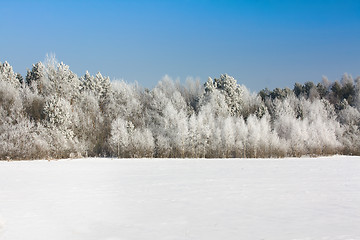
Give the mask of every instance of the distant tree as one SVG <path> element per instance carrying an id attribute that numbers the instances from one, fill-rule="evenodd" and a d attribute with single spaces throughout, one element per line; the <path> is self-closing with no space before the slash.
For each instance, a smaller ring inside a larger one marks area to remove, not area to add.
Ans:
<path id="1" fill-rule="evenodd" d="M 231 157 L 235 157 L 235 137 L 234 132 L 235 134 L 234 128 L 235 128 L 234 124 L 233 119 L 232 117 L 227 117 L 224 121 L 222 127 L 221 135 L 222 149 L 224 149 L 224 157 L 228 157 L 227 158 Z"/>
<path id="2" fill-rule="evenodd" d="M 119 118 L 115 120 L 112 124 L 111 129 L 111 136 L 109 140 L 110 146 L 112 150 L 115 154 L 115 156 L 120 157 L 129 157 L 130 155 L 129 150 L 130 140 L 130 136 L 128 135 L 131 135 L 134 128 L 130 121 L 128 122 L 124 120 L 119 117 Z"/>
<path id="3" fill-rule="evenodd" d="M 291 96 L 291 90 L 288 88 L 280 89 L 282 88 L 275 88 L 271 93 L 271 98 L 274 99 L 284 99 L 288 97 L 290 94 Z"/>
<path id="4" fill-rule="evenodd" d="M 354 100 L 355 90 L 354 82 L 352 78 L 352 77 L 347 74 L 344 74 L 341 81 L 342 85 L 341 94 L 342 95 L 341 97 L 342 99 L 346 99 L 349 104 L 352 105 L 354 104 Z"/>
<path id="5" fill-rule="evenodd" d="M 264 88 L 266 89 L 262 89 L 259 93 L 260 98 L 261 96 L 262 101 L 266 101 L 269 97 L 270 99 L 271 93 L 271 92 L 268 88 Z"/>
<path id="6" fill-rule="evenodd" d="M 355 79 L 354 94 L 354 106 L 358 109 L 356 110 L 360 111 L 360 77 L 358 77 Z"/>
<path id="7" fill-rule="evenodd" d="M 94 95 L 98 97 L 103 99 L 104 98 L 110 93 L 110 79 L 107 77 L 103 77 L 99 71 L 95 76 L 91 76 L 87 70 L 85 74 L 81 79 L 81 84 L 82 82 L 81 88 L 84 90 L 92 92 Z"/>
<path id="8" fill-rule="evenodd" d="M 300 83 L 295 83 L 293 90 L 294 94 L 298 97 L 302 95 L 304 92 L 304 86 Z"/>
<path id="9" fill-rule="evenodd" d="M 318 83 L 316 86 L 316 88 L 320 98 L 325 98 L 329 93 L 329 92 L 326 86 L 322 83 Z"/>
<path id="10" fill-rule="evenodd" d="M 16 78 L 22 86 L 23 82 L 24 84 L 24 79 L 22 75 L 19 73 L 16 74 Z"/>
<path id="11" fill-rule="evenodd" d="M 337 81 L 335 81 L 332 86 L 331 89 L 332 92 L 334 97 L 335 97 L 336 102 L 337 101 L 341 100 L 342 96 L 342 92 L 341 91 L 342 87 L 340 83 Z"/>
<path id="12" fill-rule="evenodd" d="M 20 82 L 16 73 L 14 73 L 12 66 L 7 62 L 6 61 L 3 63 L 0 62 L 0 81 L 6 81 L 11 84 L 15 87 L 17 88 L 20 87 Z"/>
<path id="13" fill-rule="evenodd" d="M 99 73 L 94 76 L 87 72 L 79 78 L 62 62 L 58 63 L 55 57 L 49 57 L 43 62 L 36 63 L 27 73 L 25 80 L 6 62 L 0 64 L 0 159 L 57 158 L 85 156 L 150 157 L 273 157 L 339 154 L 360 154 L 360 76 L 354 80 L 350 75 L 344 74 L 340 81 L 330 82 L 326 77 L 318 84 L 309 81 L 304 84 L 296 83 L 291 91 L 289 88 L 262 89 L 258 94 L 250 92 L 244 85 L 239 85 L 234 78 L 226 74 L 214 79 L 209 78 L 202 86 L 198 80 L 189 79 L 185 86 L 165 75 L 154 89 L 144 89 L 136 83 L 131 85 L 123 81 L 112 81 Z"/>
<path id="14" fill-rule="evenodd" d="M 26 84 L 30 86 L 33 82 L 37 82 L 38 81 L 42 78 L 43 78 L 45 74 L 44 69 L 45 71 L 45 67 L 42 62 L 37 62 L 39 63 L 33 64 L 31 71 L 28 68 L 27 73 L 25 80 L 26 80 Z M 42 87 L 40 86 L 39 86 L 40 88 Z"/>
<path id="15" fill-rule="evenodd" d="M 303 91 L 306 97 L 309 97 L 310 93 L 311 90 L 315 88 L 315 84 L 312 82 L 309 81 L 305 83 L 303 89 Z"/>
<path id="16" fill-rule="evenodd" d="M 232 116 L 237 116 L 241 115 L 242 105 L 242 90 L 235 79 L 227 74 L 222 74 L 219 79 L 214 79 L 211 83 L 211 79 L 210 77 L 204 86 L 205 90 L 205 94 L 208 98 L 214 96 L 218 99 L 218 96 L 214 95 L 215 90 L 216 90 L 220 91 L 218 92 L 223 95 L 225 99 L 225 103 L 227 104 L 228 108 L 228 110 Z"/>
<path id="17" fill-rule="evenodd" d="M 58 130 L 62 133 L 68 138 L 72 138 L 74 136 L 73 132 L 71 128 L 73 123 L 72 120 L 72 112 L 70 104 L 67 100 L 59 97 L 52 97 L 47 100 L 44 107 L 44 113 L 46 117 L 47 125 L 49 128 Z"/>

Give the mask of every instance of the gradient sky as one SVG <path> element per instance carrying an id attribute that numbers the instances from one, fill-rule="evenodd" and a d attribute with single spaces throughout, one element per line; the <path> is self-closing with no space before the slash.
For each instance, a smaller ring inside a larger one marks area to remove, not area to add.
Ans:
<path id="1" fill-rule="evenodd" d="M 166 74 L 184 82 L 187 76 L 198 77 L 204 83 L 208 77 L 217 77 L 223 73 L 227 73 L 252 90 L 257 91 L 267 87 L 271 89 L 278 87 L 293 87 L 295 82 L 320 81 L 323 74 L 331 80 L 340 79 L 345 71 L 355 77 L 360 75 L 360 0 L 318 1 L 297 0 L 279 1 L 274 0 L 232 1 L 189 0 L 155 1 L 112 1 L 108 0 L 96 1 L 65 0 L 61 1 L 0 1 L 0 62 L 7 61 L 13 66 L 15 71 L 23 74 L 36 62 L 43 61 L 47 53 L 55 53 L 58 60 L 70 65 L 70 69 L 80 76 L 88 70 L 92 75 L 99 71 L 112 79 L 123 79 L 128 82 L 138 81 L 141 86 L 152 88 Z"/>

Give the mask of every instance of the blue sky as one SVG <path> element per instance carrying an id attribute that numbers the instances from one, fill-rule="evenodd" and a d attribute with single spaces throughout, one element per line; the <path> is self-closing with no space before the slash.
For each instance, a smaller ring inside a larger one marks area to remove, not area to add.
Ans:
<path id="1" fill-rule="evenodd" d="M 204 83 L 208 77 L 217 77 L 223 73 L 227 73 L 252 90 L 257 91 L 264 88 L 293 87 L 294 83 L 310 81 L 319 82 L 323 74 L 331 80 L 340 79 L 342 74 L 346 72 L 356 77 L 360 75 L 360 1 L 356 0 L 331 1 L 307 0 L 300 1 L 296 0 L 282 1 L 271 0 L 235 1 L 186 0 L 180 1 L 112 1 L 108 0 L 98 1 L 65 0 L 61 1 L 0 1 L 0 61 L 8 61 L 16 71 L 25 74 L 27 68 L 31 68 L 31 64 L 44 60 L 46 53 L 55 53 L 57 58 L 70 66 L 71 70 L 82 76 L 87 69 L 92 75 L 99 71 L 112 79 L 123 79 L 128 82 L 138 81 L 142 86 L 152 88 L 166 74 L 184 82 L 187 76 L 198 77 Z"/>

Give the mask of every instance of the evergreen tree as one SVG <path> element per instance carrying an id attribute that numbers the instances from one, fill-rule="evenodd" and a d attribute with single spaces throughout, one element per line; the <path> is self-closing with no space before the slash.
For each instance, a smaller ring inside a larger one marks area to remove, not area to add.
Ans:
<path id="1" fill-rule="evenodd" d="M 14 73 L 12 66 L 6 61 L 3 63 L 0 62 L 0 81 L 5 81 L 13 85 L 14 87 L 19 88 L 20 86 L 20 82 L 16 73 Z"/>

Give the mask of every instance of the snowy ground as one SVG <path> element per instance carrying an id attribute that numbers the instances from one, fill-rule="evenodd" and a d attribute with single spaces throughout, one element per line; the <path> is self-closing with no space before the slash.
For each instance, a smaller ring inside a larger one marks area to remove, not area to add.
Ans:
<path id="1" fill-rule="evenodd" d="M 148 239 L 215 240 L 288 239 L 325 240 L 360 239 L 360 157 L 332 157 L 315 159 L 303 159 L 195 160 L 186 159 L 182 160 L 136 159 L 127 160 L 111 159 L 81 159 L 77 160 L 43 161 L 0 162 L 0 240 L 65 240 L 103 240 Z"/>

